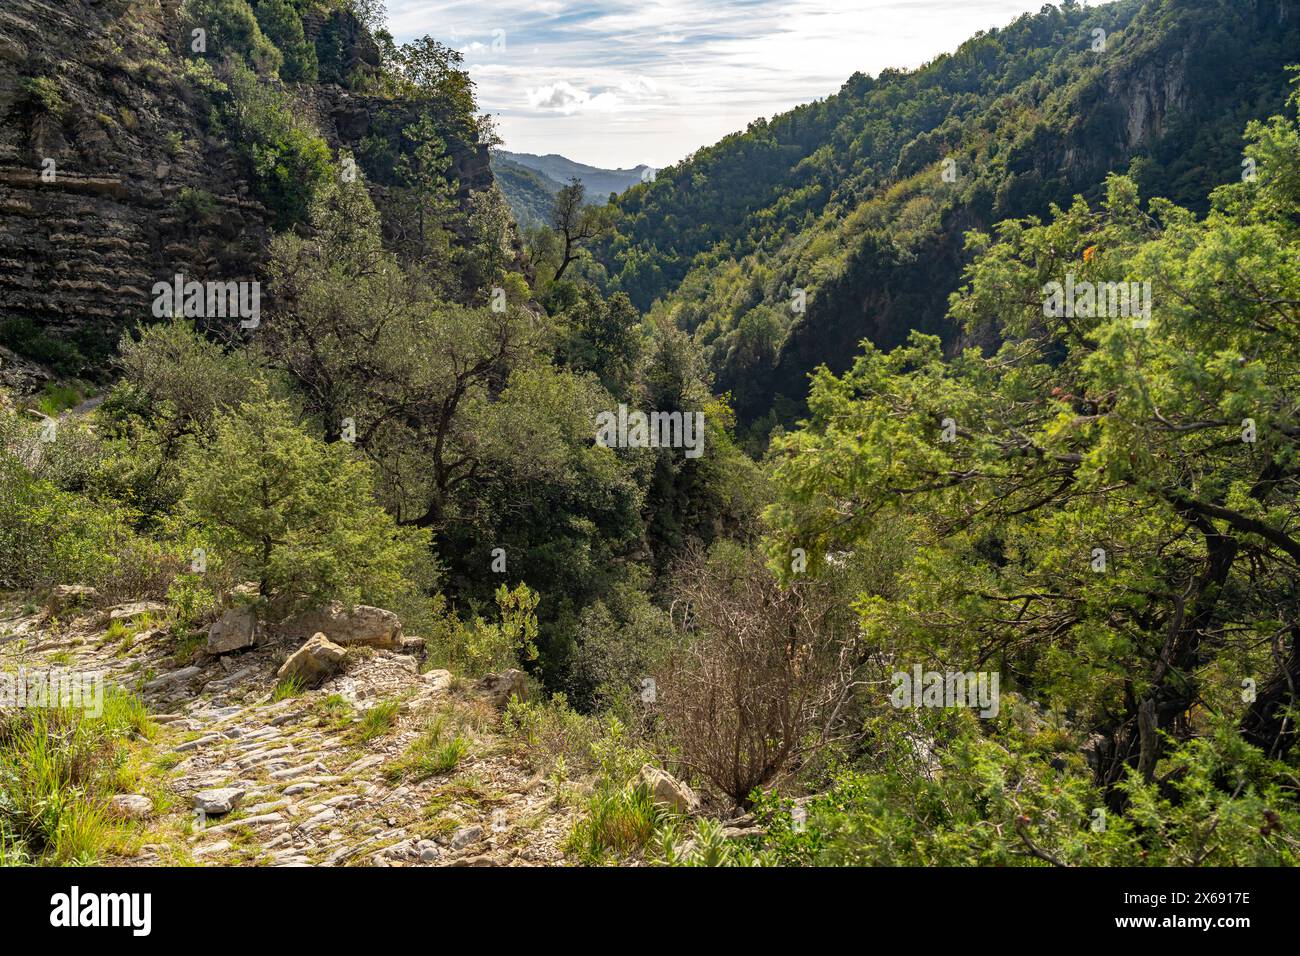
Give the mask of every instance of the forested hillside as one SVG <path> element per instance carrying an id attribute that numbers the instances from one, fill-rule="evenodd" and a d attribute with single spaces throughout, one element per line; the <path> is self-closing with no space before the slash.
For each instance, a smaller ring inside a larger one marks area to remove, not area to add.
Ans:
<path id="1" fill-rule="evenodd" d="M 543 174 L 507 158 L 498 150 L 491 162 L 493 174 L 503 193 L 519 226 L 524 229 L 532 229 L 548 224 L 556 193 L 563 186 Z"/>
<path id="2" fill-rule="evenodd" d="M 944 316 L 964 264 L 963 234 L 1009 217 L 1047 213 L 1050 203 L 1067 204 L 1074 193 L 1099 197 L 1108 171 L 1130 171 L 1144 190 L 1203 211 L 1209 188 L 1240 173 L 1241 156 L 1233 132 L 1281 108 L 1283 71 L 1300 50 L 1300 21 L 1271 0 L 1124 0 L 1090 8 L 1069 2 L 980 35 L 915 72 L 886 71 L 876 78 L 856 74 L 833 96 L 769 119 L 757 118 L 745 130 L 660 171 L 655 181 L 620 198 L 618 224 L 600 254 L 608 288 L 625 292 L 639 306 L 693 334 L 744 423 L 759 422 L 758 435 L 801 410 L 809 373 L 822 362 L 844 371 L 863 337 L 885 348 L 902 343 L 913 328 L 940 335 L 950 345 L 959 332 Z"/>
<path id="3" fill-rule="evenodd" d="M 1049 6 L 914 72 L 852 77 L 839 93 L 724 139 L 606 205 L 572 181 L 530 207 L 545 223 L 521 235 L 487 158 L 502 141 L 457 51 L 432 35 L 397 44 L 369 0 L 14 0 L 0 10 L 0 674 L 5 692 L 34 676 L 88 682 L 98 706 L 59 695 L 0 709 L 0 865 L 533 865 L 1295 866 L 1300 855 L 1300 586 L 1300 92 L 1298 28 L 1273 1 L 1126 0 L 1094 9 Z"/>

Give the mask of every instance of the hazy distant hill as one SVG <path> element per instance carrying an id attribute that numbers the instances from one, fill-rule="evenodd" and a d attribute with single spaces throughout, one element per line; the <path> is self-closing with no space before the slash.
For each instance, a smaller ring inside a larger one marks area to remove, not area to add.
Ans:
<path id="1" fill-rule="evenodd" d="M 556 154 L 541 156 L 525 153 L 515 153 L 499 150 L 497 156 L 537 171 L 554 181 L 559 186 L 567 183 L 576 176 L 586 187 L 588 200 L 593 203 L 605 204 L 610 193 L 620 193 L 640 182 L 649 167 L 643 164 L 629 169 L 603 169 L 576 162 Z"/>
<path id="2" fill-rule="evenodd" d="M 576 162 L 555 154 L 539 155 L 496 150 L 491 160 L 494 173 L 520 226 L 524 228 L 534 228 L 548 222 L 553 198 L 557 191 L 576 176 L 586 187 L 586 201 L 592 204 L 606 204 L 611 192 L 620 193 L 640 182 L 650 168 L 642 164 L 630 169 L 603 169 Z"/>

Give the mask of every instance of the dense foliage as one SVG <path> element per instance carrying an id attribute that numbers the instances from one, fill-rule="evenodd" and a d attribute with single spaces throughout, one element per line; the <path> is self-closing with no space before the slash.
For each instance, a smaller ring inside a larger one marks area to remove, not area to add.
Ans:
<path id="1" fill-rule="evenodd" d="M 1079 200 L 1050 219 L 1003 222 L 995 238 L 973 233 L 974 258 L 951 313 L 969 326 L 995 321 L 1004 344 L 993 354 L 971 349 L 946 362 L 935 338 L 921 335 L 887 354 L 870 346 L 843 377 L 821 370 L 814 380 L 808 425 L 776 442 L 773 560 L 800 546 L 811 555 L 852 554 L 884 533 L 906 536 L 911 549 L 881 593 L 864 593 L 856 604 L 863 632 L 885 669 L 997 670 L 1005 689 L 1034 702 L 1041 714 L 1025 712 L 1075 788 L 1073 815 L 1102 800 L 1132 831 L 1099 837 L 1101 860 L 1122 860 L 1175 839 L 1173 859 L 1294 862 L 1295 842 L 1270 825 L 1269 814 L 1294 813 L 1293 756 L 1298 648 L 1297 436 L 1295 303 L 1300 300 L 1297 168 L 1300 129 L 1292 119 L 1251 125 L 1248 148 L 1259 178 L 1217 189 L 1206 219 L 1158 198 L 1144 209 L 1132 180 L 1114 177 L 1098 210 Z M 1129 315 L 1045 315 L 1044 288 L 1069 274 L 1096 283 L 1140 278 L 1153 284 L 1151 320 Z M 951 741 L 955 780 L 1022 757 L 995 724 L 991 749 L 971 727 L 923 730 L 931 741 Z M 1027 807 L 1042 781 L 1025 787 L 1024 847 L 1079 858 L 1060 806 Z M 1260 828 L 1235 847 L 1222 846 L 1203 828 L 1246 816 Z M 1173 821 L 1151 817 L 1209 800 L 1213 806 L 1178 836 Z M 1090 772 L 1061 758 L 1059 751 L 1083 746 Z M 892 780 L 859 783 L 868 806 Z M 875 837 L 839 833 L 850 846 Z"/>
<path id="2" fill-rule="evenodd" d="M 273 214 L 264 310 L 255 328 L 146 317 L 118 343 L 115 383 L 98 407 L 70 412 L 0 395 L 0 585 L 40 595 L 57 584 L 90 584 L 107 600 L 153 598 L 166 604 L 177 656 L 196 653 L 204 627 L 235 601 L 270 623 L 330 601 L 383 604 L 427 643 L 426 663 L 470 678 L 519 666 L 542 699 L 511 701 L 500 722 L 525 759 L 562 782 L 570 764 L 595 778 L 567 847 L 578 861 L 597 863 L 629 856 L 670 864 L 1296 864 L 1300 820 L 1295 688 L 1300 680 L 1300 99 L 1270 71 L 1293 27 L 1279 28 L 1218 3 L 1122 2 L 1090 11 L 1068 3 L 976 39 L 914 74 L 856 75 L 837 97 L 755 124 L 605 208 L 587 205 L 578 182 L 560 189 L 524 242 L 497 188 L 471 189 L 458 178 L 458 158 L 489 127 L 458 54 L 430 37 L 398 49 L 374 22 L 374 7 L 325 0 L 187 0 L 216 45 L 186 68 L 194 93 L 209 97 L 212 133 L 228 137 L 254 192 Z M 72 862 L 77 823 L 110 789 L 102 769 L 122 737 L 149 728 L 128 699 L 101 726 L 63 716 L 0 723 L 0 861 L 32 854 Z M 1227 55 L 1264 37 L 1255 66 L 1183 65 L 1188 110 L 1215 118 L 1194 133 L 1173 121 L 1159 138 L 1128 142 L 1102 91 L 1122 73 L 1164 57 L 1172 43 Z M 745 447 L 765 446 L 766 426 L 791 416 L 766 377 L 798 342 L 798 329 L 838 321 L 867 299 L 875 327 L 848 321 L 801 357 L 813 374 L 806 415 L 761 457 L 746 455 L 728 395 L 768 416 Z M 364 91 L 377 103 L 372 133 L 356 154 L 336 153 L 300 107 L 313 76 Z M 983 706 L 925 695 L 899 701 L 897 679 L 917 671 L 998 679 Z M 691 823 L 634 781 L 656 761 L 700 788 L 705 816 Z M 700 424 L 696 441 L 630 441 L 632 413 Z M 1097 63 L 1086 31 L 1095 24 L 1112 33 L 1110 59 Z M 744 812 L 754 827 L 734 840 L 717 820 Z M 358 35 L 378 50 L 378 64 L 351 60 Z M 612 416 L 626 441 L 602 441 L 597 423 Z M 55 730 L 70 744 L 52 756 L 40 742 Z"/>
<path id="3" fill-rule="evenodd" d="M 1129 167 L 1143 191 L 1203 212 L 1209 189 L 1241 172 L 1236 138 L 1249 118 L 1265 118 L 1283 105 L 1278 79 L 1300 45 L 1300 24 L 1265 2 L 1122 0 L 1089 8 L 1065 2 L 977 36 L 918 70 L 853 76 L 836 95 L 766 119 L 697 152 L 619 198 L 615 233 L 599 254 L 608 288 L 625 292 L 635 304 L 692 333 L 704 350 L 721 390 L 730 392 L 742 424 L 761 438 L 778 421 L 789 425 L 801 409 L 807 374 L 822 363 L 843 372 L 864 335 L 884 349 L 903 343 L 914 328 L 955 341 L 961 329 L 946 319 L 946 300 L 967 261 L 961 234 L 1011 217 L 1046 213 L 1049 203 L 1067 203 L 1075 192 L 1096 198 L 1106 173 Z M 1104 49 L 1094 49 L 1098 29 L 1105 32 Z"/>
<path id="4" fill-rule="evenodd" d="M 507 198 L 516 221 L 522 229 L 532 229 L 545 225 L 549 218 L 557 186 L 551 179 L 536 171 L 498 155 L 493 157 L 492 164 L 493 172 Z"/>

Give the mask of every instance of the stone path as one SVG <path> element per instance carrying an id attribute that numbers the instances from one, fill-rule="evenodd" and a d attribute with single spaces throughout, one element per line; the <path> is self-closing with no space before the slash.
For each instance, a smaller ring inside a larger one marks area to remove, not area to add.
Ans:
<path id="1" fill-rule="evenodd" d="M 342 672 L 315 689 L 276 701 L 275 671 L 294 646 L 273 645 L 215 658 L 200 654 L 194 662 L 178 660 L 168 632 L 149 623 L 163 608 L 142 602 L 66 623 L 44 622 L 37 608 L 0 608 L 0 666 L 102 672 L 106 679 L 141 694 L 161 731 L 141 751 L 157 784 L 154 814 L 141 824 L 143 841 L 137 855 L 105 861 L 119 866 L 193 862 L 202 865 L 554 865 L 565 861 L 560 848 L 573 823 L 572 810 L 558 806 L 552 783 L 534 774 L 499 732 L 500 716 L 492 702 L 439 669 L 421 673 L 418 655 L 371 649 L 350 649 Z M 463 739 L 464 753 L 451 769 L 425 775 L 412 768 L 412 747 L 424 739 L 448 740 Z M 227 788 L 239 793 L 234 809 L 222 815 L 195 810 L 196 794 Z M 115 619 L 129 625 L 130 636 L 109 639 L 107 629 Z M 381 732 L 366 740 L 363 730 L 374 725 Z"/>

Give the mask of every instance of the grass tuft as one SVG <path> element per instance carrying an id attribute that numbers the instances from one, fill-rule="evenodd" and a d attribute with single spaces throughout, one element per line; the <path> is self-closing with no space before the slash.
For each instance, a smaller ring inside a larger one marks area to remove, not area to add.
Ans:
<path id="1" fill-rule="evenodd" d="M 305 682 L 297 675 L 291 675 L 278 682 L 272 693 L 272 702 L 278 702 L 283 700 L 300 696 L 306 691 Z"/>
<path id="2" fill-rule="evenodd" d="M 590 798 L 587 815 L 576 824 L 565 845 L 565 850 L 586 864 L 597 864 L 605 861 L 610 854 L 625 855 L 642 850 L 654 835 L 662 814 L 655 805 L 647 788 L 641 786 L 633 788 L 611 789 L 600 790 Z"/>
<path id="3" fill-rule="evenodd" d="M 29 708 L 0 713 L 0 864 L 35 863 L 44 865 L 93 863 L 121 845 L 124 825 L 109 818 L 104 809 L 107 801 L 132 776 L 122 772 L 127 756 L 127 740 L 152 737 L 156 732 L 140 699 L 119 690 L 105 692 L 102 712 L 97 718 L 71 708 Z"/>
<path id="4" fill-rule="evenodd" d="M 440 715 L 428 721 L 423 732 L 410 747 L 402 759 L 391 764 L 386 770 L 387 778 L 393 782 L 409 777 L 416 781 L 450 773 L 457 769 L 470 750 L 470 740 L 458 730 L 449 736 L 446 716 Z"/>
<path id="5" fill-rule="evenodd" d="M 388 733 L 396 723 L 400 705 L 400 701 L 393 699 L 380 702 L 365 712 L 357 727 L 357 737 L 362 742 L 367 742 Z"/>

